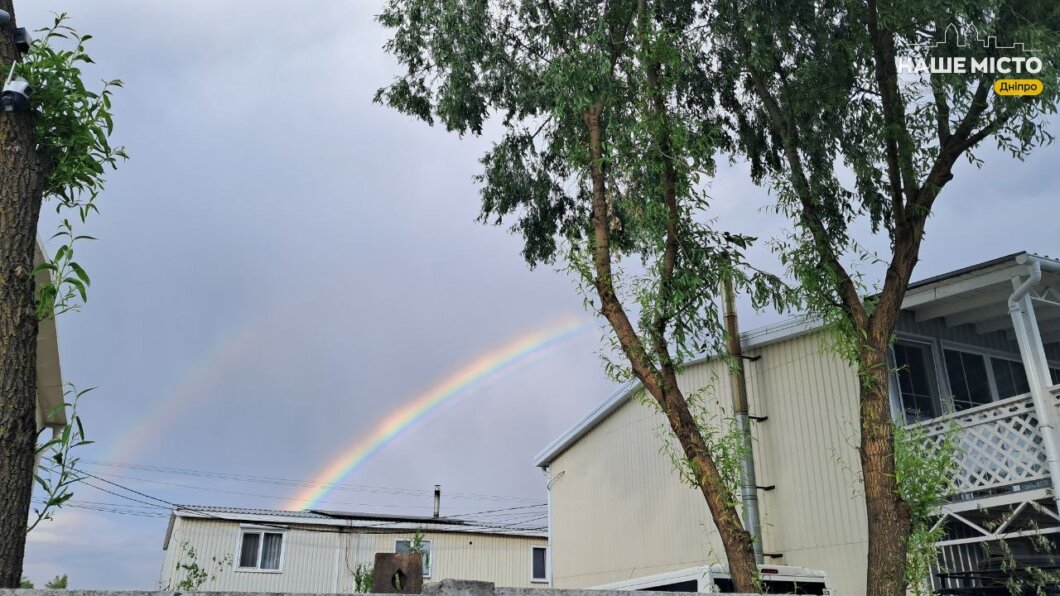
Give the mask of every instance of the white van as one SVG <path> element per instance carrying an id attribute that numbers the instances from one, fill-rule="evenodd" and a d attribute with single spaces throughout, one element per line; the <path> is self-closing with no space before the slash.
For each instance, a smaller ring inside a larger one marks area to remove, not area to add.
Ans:
<path id="1" fill-rule="evenodd" d="M 716 564 L 709 566 L 701 566 L 597 586 L 591 589 L 602 590 L 635 591 L 691 592 L 706 593 L 733 593 L 733 583 L 725 565 Z M 772 565 L 764 565 L 759 567 L 761 575 L 763 593 L 771 594 L 830 595 L 835 594 L 827 587 L 827 578 L 825 572 L 794 566 Z"/>

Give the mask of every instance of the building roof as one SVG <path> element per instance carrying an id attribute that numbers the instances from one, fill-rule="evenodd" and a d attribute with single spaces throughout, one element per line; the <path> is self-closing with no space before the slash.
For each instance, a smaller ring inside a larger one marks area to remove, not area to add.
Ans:
<path id="1" fill-rule="evenodd" d="M 1024 266 L 1031 259 L 1050 264 L 1052 270 L 1060 268 L 1060 261 L 1024 251 L 1008 255 L 915 282 L 910 283 L 902 308 L 922 307 L 927 304 L 948 299 L 970 290 L 980 290 L 989 286 L 995 292 L 1000 291 L 995 287 L 1001 283 L 1010 283 L 1011 270 Z M 534 462 L 536 467 L 546 467 L 562 453 L 623 405 L 642 388 L 639 382 L 634 380 L 624 384 L 570 428 L 550 443 L 535 456 Z M 821 321 L 798 314 L 781 322 L 741 333 L 741 344 L 745 350 L 760 348 L 770 344 L 795 338 L 821 328 Z M 690 361 L 686 365 L 693 365 L 712 359 L 712 354 L 704 354 Z M 1011 293 L 1011 285 L 1007 285 L 1004 291 Z"/>
<path id="2" fill-rule="evenodd" d="M 265 525 L 307 525 L 330 526 L 380 532 L 390 530 L 397 532 L 415 530 L 442 532 L 455 532 L 472 534 L 535 537 L 543 537 L 547 535 L 542 529 L 521 524 L 505 524 L 497 522 L 476 521 L 471 519 L 424 516 L 412 516 L 319 510 L 293 511 L 217 506 L 179 505 L 172 510 L 172 517 L 203 519 L 216 519 L 226 521 L 254 523 Z"/>

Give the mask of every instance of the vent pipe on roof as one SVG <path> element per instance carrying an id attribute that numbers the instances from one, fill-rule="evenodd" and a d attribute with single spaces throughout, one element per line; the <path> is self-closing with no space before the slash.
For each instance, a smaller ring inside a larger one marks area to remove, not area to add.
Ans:
<path id="1" fill-rule="evenodd" d="M 730 381 L 733 407 L 741 442 L 740 475 L 744 527 L 752 537 L 754 554 L 757 563 L 762 564 L 764 560 L 763 553 L 756 476 L 753 455 L 748 402 L 741 341 L 735 303 L 735 292 L 731 276 L 726 276 L 722 282 L 723 304 L 723 314 L 727 340 L 727 350 L 729 354 Z"/>
<path id="2" fill-rule="evenodd" d="M 433 518 L 440 518 L 440 509 L 441 489 L 441 485 L 434 485 L 434 501 Z"/>

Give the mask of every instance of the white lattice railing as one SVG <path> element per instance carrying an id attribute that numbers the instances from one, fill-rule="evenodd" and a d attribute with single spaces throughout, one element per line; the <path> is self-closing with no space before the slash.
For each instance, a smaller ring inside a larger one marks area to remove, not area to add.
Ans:
<path id="1" fill-rule="evenodd" d="M 1038 428 L 1038 420 L 1029 393 L 986 405 L 966 410 L 923 422 L 918 424 L 926 433 L 926 440 L 937 446 L 950 428 L 957 427 L 955 439 L 958 445 L 960 462 L 953 483 L 958 494 L 993 490 L 1011 485 L 1047 479 L 1046 454 Z M 1060 408 L 1060 384 L 1052 388 L 1053 403 Z"/>

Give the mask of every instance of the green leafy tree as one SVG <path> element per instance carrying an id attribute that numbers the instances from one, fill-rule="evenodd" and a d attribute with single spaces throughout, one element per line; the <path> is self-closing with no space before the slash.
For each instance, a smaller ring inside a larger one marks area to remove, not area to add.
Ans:
<path id="1" fill-rule="evenodd" d="M 354 580 L 354 593 L 371 593 L 374 587 L 374 568 L 365 564 L 358 564 L 353 574 Z"/>
<path id="2" fill-rule="evenodd" d="M 0 587 L 17 587 L 20 581 L 33 486 L 36 445 L 36 338 L 39 318 L 74 308 L 87 297 L 88 275 L 74 259 L 74 242 L 88 238 L 75 232 L 76 224 L 65 218 L 57 235 L 62 243 L 51 260 L 34 268 L 34 253 L 40 211 L 46 198 L 52 199 L 59 213 L 75 213 L 73 220 L 82 222 L 97 209 L 94 201 L 103 187 L 105 170 L 124 157 L 124 151 L 107 143 L 112 127 L 110 92 L 119 82 L 104 83 L 99 91 L 91 91 L 82 80 L 81 66 L 92 61 L 83 45 L 90 37 L 79 35 L 65 24 L 65 15 L 59 15 L 51 27 L 39 32 L 28 53 L 23 55 L 14 44 L 10 32 L 17 25 L 12 0 L 0 0 L 0 8 L 13 16 L 0 38 L 0 73 L 26 79 L 33 88 L 29 110 L 0 113 L 0 219 L 0 355 L 0 477 Z M 35 273 L 45 268 L 51 277 L 38 294 L 35 290 Z"/>
<path id="3" fill-rule="evenodd" d="M 19 581 L 18 587 L 24 589 L 33 589 L 35 586 L 33 582 L 29 579 L 24 577 Z"/>
<path id="4" fill-rule="evenodd" d="M 438 121 L 459 134 L 479 134 L 493 123 L 504 133 L 482 160 L 481 221 L 493 224 L 507 223 L 524 241 L 523 255 L 531 267 L 560 261 L 579 279 L 588 304 L 609 323 L 615 348 L 625 362 L 608 362 L 608 371 L 618 379 L 636 378 L 665 415 L 691 477 L 711 511 L 738 591 L 754 591 L 756 570 L 751 537 L 740 524 L 736 497 L 724 481 L 713 452 L 678 385 L 678 369 L 689 357 L 719 348 L 722 335 L 715 296 L 722 279 L 730 278 L 759 305 L 781 299 L 776 279 L 747 267 L 742 254 L 753 239 L 713 228 L 700 177 L 711 175 L 722 134 L 703 99 L 710 81 L 702 67 L 709 56 L 707 32 L 692 26 L 696 15 L 686 0 L 549 0 L 529 2 L 438 2 L 434 0 L 390 0 L 379 20 L 394 33 L 386 49 L 400 61 L 404 73 L 376 95 L 376 100 L 429 123 Z"/>
<path id="5" fill-rule="evenodd" d="M 43 521 L 53 519 L 54 512 L 68 502 L 73 496 L 73 486 L 83 478 L 76 467 L 80 459 L 74 456 L 82 448 L 93 443 L 86 439 L 82 422 L 78 410 L 81 398 L 94 389 L 77 390 L 73 385 L 69 385 L 65 393 L 70 399 L 61 406 L 66 412 L 67 425 L 59 433 L 41 442 L 37 448 L 40 463 L 34 477 L 43 495 L 33 510 L 26 532 L 32 531 Z"/>
<path id="6" fill-rule="evenodd" d="M 790 216 L 794 233 L 776 246 L 800 288 L 809 310 L 829 323 L 841 352 L 856 369 L 860 379 L 860 460 L 868 524 L 867 595 L 880 596 L 905 592 L 904 570 L 913 515 L 899 485 L 888 390 L 889 374 L 887 355 L 903 299 L 916 264 L 929 218 L 961 159 L 980 163 L 973 151 L 988 141 L 1020 160 L 1051 138 L 1045 116 L 1055 112 L 1060 85 L 1058 71 L 1060 8 L 1056 3 L 1030 0 L 956 0 L 944 3 L 915 0 L 825 0 L 779 3 L 768 0 L 717 0 L 700 5 L 701 25 L 711 29 L 713 56 L 707 67 L 717 72 L 717 86 L 706 90 L 705 103 L 719 99 L 739 152 L 750 162 L 754 179 L 774 188 L 780 211 Z M 1007 75 L 899 73 L 900 61 L 956 56 L 979 60 L 1004 56 L 1007 50 L 971 43 L 958 48 L 953 35 L 945 45 L 947 28 L 952 26 L 961 33 L 1026 44 L 1040 61 L 1041 73 L 1008 76 L 1042 79 L 1045 92 L 1035 97 L 1006 97 L 992 93 L 993 82 Z M 879 287 L 863 287 L 859 261 L 869 261 L 885 270 Z M 878 234 L 889 245 L 884 255 L 869 254 L 859 247 L 859 241 Z"/>
<path id="7" fill-rule="evenodd" d="M 46 583 L 45 586 L 47 589 L 60 590 L 64 590 L 68 589 L 68 577 L 65 573 L 61 576 L 57 575 L 51 580 Z"/>

